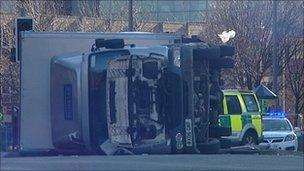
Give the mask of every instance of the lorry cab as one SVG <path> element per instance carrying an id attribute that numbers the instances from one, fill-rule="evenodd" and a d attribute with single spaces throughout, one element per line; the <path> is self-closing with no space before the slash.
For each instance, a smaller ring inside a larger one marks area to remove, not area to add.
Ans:
<path id="1" fill-rule="evenodd" d="M 111 39 L 111 41 L 106 40 L 102 43 L 108 47 L 96 47 L 100 49 L 78 55 L 58 56 L 51 59 L 51 112 L 52 134 L 52 140 L 55 147 L 60 150 L 67 150 L 88 151 L 102 153 L 106 153 L 109 151 L 107 145 L 111 142 L 130 148 L 133 144 L 134 137 L 131 137 L 131 122 L 133 106 L 130 101 L 136 100 L 140 105 L 134 108 L 138 115 L 146 115 L 159 126 L 157 129 L 150 124 L 146 124 L 150 126 L 142 128 L 152 130 L 145 133 L 146 138 L 151 139 L 155 138 L 156 134 L 164 135 L 164 125 L 160 124 L 163 119 L 158 113 L 155 101 L 159 97 L 154 94 L 158 93 L 155 86 L 160 77 L 160 72 L 163 67 L 166 60 L 168 48 L 164 46 L 138 47 L 125 46 L 122 39 Z M 133 94 L 127 92 L 135 92 L 133 100 L 129 99 Z M 135 89 L 141 89 L 144 91 L 136 93 Z M 127 75 L 132 74 L 132 78 Z M 155 89 L 149 89 L 154 86 Z M 151 100 L 152 93 L 153 91 L 153 97 Z M 161 142 L 166 144 L 168 142 Z M 153 103 L 149 101 L 153 100 Z"/>
<path id="2" fill-rule="evenodd" d="M 223 90 L 224 97 L 223 100 L 223 113 L 220 117 L 220 125 L 225 126 L 230 126 L 232 129 L 232 136 L 224 137 L 229 139 L 235 144 L 239 145 L 258 144 L 262 139 L 262 121 L 261 112 L 256 95 L 252 91 L 230 90 Z"/>
<path id="3" fill-rule="evenodd" d="M 209 122 L 212 115 L 218 113 L 219 109 L 215 102 L 220 101 L 220 95 L 213 99 L 214 103 L 210 106 L 209 99 L 210 93 L 209 86 L 213 92 L 218 92 L 218 83 L 219 77 L 215 75 L 224 65 L 214 65 L 215 61 L 221 61 L 233 53 L 225 53 L 224 48 L 202 42 L 185 44 L 139 47 L 131 45 L 125 45 L 123 39 L 111 39 L 105 40 L 97 39 L 90 52 L 79 55 L 53 57 L 51 61 L 51 111 L 52 139 L 54 146 L 58 149 L 65 149 L 95 152 L 106 154 L 115 154 L 120 148 L 124 151 L 128 150 L 136 154 L 147 153 L 198 153 L 202 152 L 215 153 L 219 151 L 220 145 L 218 138 L 222 135 L 231 135 L 230 127 L 225 128 L 220 126 L 213 120 Z M 208 113 L 210 108 L 214 108 L 212 114 Z M 208 80 L 211 74 L 212 80 Z M 214 131 L 220 134 L 214 135 Z"/>

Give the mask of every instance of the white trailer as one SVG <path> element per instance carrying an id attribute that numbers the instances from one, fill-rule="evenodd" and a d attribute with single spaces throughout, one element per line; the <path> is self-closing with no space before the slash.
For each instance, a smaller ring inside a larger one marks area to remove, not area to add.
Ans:
<path id="1" fill-rule="evenodd" d="M 173 34 L 161 33 L 138 33 L 133 32 L 111 33 L 87 33 L 65 32 L 40 32 L 26 31 L 21 33 L 21 42 L 19 46 L 20 58 L 21 87 L 20 122 L 20 149 L 23 151 L 49 150 L 54 148 L 52 143 L 51 126 L 50 85 L 50 70 L 51 58 L 59 55 L 72 53 L 81 54 L 84 52 L 90 51 L 90 47 L 94 44 L 95 39 L 99 38 L 108 39 L 124 39 L 126 44 L 134 44 L 137 46 L 146 46 L 168 44 L 172 44 L 176 42 L 181 42 L 181 36 Z"/>

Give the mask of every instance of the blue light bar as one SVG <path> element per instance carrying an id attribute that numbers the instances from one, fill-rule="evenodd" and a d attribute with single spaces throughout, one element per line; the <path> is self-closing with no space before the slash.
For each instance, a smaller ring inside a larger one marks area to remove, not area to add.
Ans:
<path id="1" fill-rule="evenodd" d="M 267 112 L 269 113 L 264 113 L 265 118 L 266 117 L 281 118 L 285 118 L 285 112 Z"/>

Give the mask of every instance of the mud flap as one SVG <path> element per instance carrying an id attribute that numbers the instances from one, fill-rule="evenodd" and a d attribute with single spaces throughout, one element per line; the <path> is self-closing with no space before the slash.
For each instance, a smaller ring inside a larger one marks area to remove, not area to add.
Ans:
<path id="1" fill-rule="evenodd" d="M 53 139 L 53 144 L 59 149 L 75 150 L 84 151 L 85 149 L 85 145 L 83 141 L 79 138 L 79 134 L 78 132 L 74 132 L 64 136 L 63 136 L 54 140 Z"/>
<path id="2" fill-rule="evenodd" d="M 217 138 L 221 137 L 222 136 L 231 136 L 232 132 L 231 127 L 215 126 L 210 126 L 210 127 L 209 131 L 210 137 Z"/>
<path id="3" fill-rule="evenodd" d="M 170 145 L 167 144 L 167 142 L 158 142 L 160 143 L 146 144 L 144 144 L 136 147 L 131 151 L 135 154 L 169 154 L 171 153 L 171 149 Z"/>
<path id="4" fill-rule="evenodd" d="M 211 138 L 207 141 L 209 142 L 203 143 L 198 143 L 198 145 L 197 145 L 199 150 L 201 154 L 215 154 L 219 153 L 220 149 L 220 142 L 219 140 L 214 138 Z"/>
<path id="5" fill-rule="evenodd" d="M 112 155 L 119 149 L 118 145 L 113 143 L 108 139 L 109 140 L 107 140 L 102 144 L 100 146 L 101 150 L 107 155 Z"/>
<path id="6" fill-rule="evenodd" d="M 224 149 L 227 149 L 232 147 L 232 143 L 230 139 L 222 138 L 220 140 L 220 147 Z"/>

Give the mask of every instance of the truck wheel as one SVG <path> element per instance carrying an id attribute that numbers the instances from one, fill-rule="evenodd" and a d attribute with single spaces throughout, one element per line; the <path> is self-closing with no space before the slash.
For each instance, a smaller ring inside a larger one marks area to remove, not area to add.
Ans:
<path id="1" fill-rule="evenodd" d="M 209 138 L 208 142 L 206 143 L 202 143 L 198 144 L 198 148 L 200 151 L 200 153 L 205 154 L 215 154 L 219 153 L 220 149 L 220 141 L 217 139 L 213 138 Z"/>
<path id="2" fill-rule="evenodd" d="M 235 53 L 235 48 L 231 46 L 225 45 L 220 45 L 220 55 L 221 57 L 228 56 L 233 56 Z"/>
<path id="3" fill-rule="evenodd" d="M 203 59 L 214 60 L 220 58 L 220 48 L 217 46 L 213 45 L 207 48 L 203 48 L 195 49 L 193 51 L 193 56 L 197 59 L 201 59 L 199 58 Z"/>
<path id="4" fill-rule="evenodd" d="M 258 139 L 256 133 L 253 132 L 253 131 L 250 131 L 246 132 L 242 140 L 242 145 L 257 145 L 258 143 Z"/>
<path id="5" fill-rule="evenodd" d="M 233 68 L 235 64 L 235 63 L 234 59 L 233 59 L 229 57 L 222 57 L 224 58 L 220 58 L 215 60 L 210 61 L 210 66 L 213 68 Z"/>

